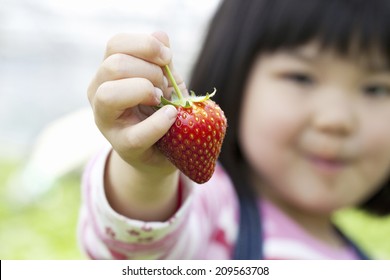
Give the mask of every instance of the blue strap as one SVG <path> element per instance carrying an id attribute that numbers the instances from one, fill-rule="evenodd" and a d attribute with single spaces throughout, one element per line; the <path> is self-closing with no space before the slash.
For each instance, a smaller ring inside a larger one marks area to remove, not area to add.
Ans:
<path id="1" fill-rule="evenodd" d="M 248 196 L 244 196 L 239 198 L 240 208 L 240 212 L 239 231 L 237 240 L 235 248 L 233 255 L 233 259 L 242 260 L 258 260 L 263 259 L 263 240 L 262 233 L 261 220 L 256 200 Z"/>
<path id="2" fill-rule="evenodd" d="M 264 259 L 263 244 L 263 236 L 261 222 L 257 201 L 251 197 L 245 196 L 239 197 L 240 211 L 239 232 L 233 255 L 233 259 L 242 260 L 259 260 Z M 335 227 L 336 230 L 344 240 L 356 253 L 359 259 L 364 260 L 370 259 L 365 252 L 360 249 L 353 241 L 343 234 L 341 230 Z"/>
<path id="3" fill-rule="evenodd" d="M 338 227 L 334 226 L 335 229 L 342 238 L 355 252 L 360 260 L 367 260 L 371 259 L 365 252 L 343 233 Z"/>

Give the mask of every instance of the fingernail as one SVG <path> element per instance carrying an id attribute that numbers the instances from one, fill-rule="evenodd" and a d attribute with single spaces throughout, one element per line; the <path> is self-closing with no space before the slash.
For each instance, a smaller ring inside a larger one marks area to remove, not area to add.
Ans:
<path id="1" fill-rule="evenodd" d="M 157 87 L 154 88 L 154 93 L 157 101 L 160 102 L 161 100 L 161 96 L 162 98 L 163 93 L 161 89 Z"/>
<path id="2" fill-rule="evenodd" d="M 167 79 L 164 75 L 163 78 L 163 84 L 164 88 L 167 88 L 169 84 Z"/>
<path id="3" fill-rule="evenodd" d="M 161 49 L 161 57 L 164 62 L 169 63 L 172 57 L 172 53 L 170 49 L 167 47 L 163 46 Z"/>
<path id="4" fill-rule="evenodd" d="M 164 111 L 164 112 L 168 117 L 170 119 L 175 119 L 177 114 L 177 111 L 175 107 L 171 105 L 167 105 L 163 107 Z"/>

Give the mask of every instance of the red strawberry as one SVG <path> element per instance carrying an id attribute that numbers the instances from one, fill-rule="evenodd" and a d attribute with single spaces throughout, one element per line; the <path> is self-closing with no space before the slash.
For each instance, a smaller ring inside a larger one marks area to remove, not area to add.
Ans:
<path id="1" fill-rule="evenodd" d="M 187 98 L 183 97 L 168 67 L 165 68 L 169 78 L 174 86 L 173 100 L 169 101 L 162 97 L 161 106 L 171 104 L 177 108 L 178 114 L 175 122 L 168 131 L 156 144 L 159 150 L 180 170 L 187 176 L 194 181 L 201 184 L 207 182 L 211 177 L 215 169 L 216 162 L 220 152 L 227 126 L 227 121 L 223 112 L 219 106 L 209 98 L 215 94 L 215 89 L 212 94 L 208 94 L 198 97 L 192 92 L 191 96 Z"/>

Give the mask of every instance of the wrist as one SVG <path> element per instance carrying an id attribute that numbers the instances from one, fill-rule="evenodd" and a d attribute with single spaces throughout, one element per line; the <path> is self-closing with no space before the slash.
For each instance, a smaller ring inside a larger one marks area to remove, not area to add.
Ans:
<path id="1" fill-rule="evenodd" d="M 146 171 L 137 169 L 127 163 L 113 150 L 108 158 L 106 165 L 104 178 L 106 196 L 112 208 L 119 213 L 129 218 L 148 221 L 162 221 L 168 219 L 175 211 L 177 207 L 177 194 L 179 176 L 179 172 L 175 169 L 163 176 L 156 174 L 152 171 Z"/>

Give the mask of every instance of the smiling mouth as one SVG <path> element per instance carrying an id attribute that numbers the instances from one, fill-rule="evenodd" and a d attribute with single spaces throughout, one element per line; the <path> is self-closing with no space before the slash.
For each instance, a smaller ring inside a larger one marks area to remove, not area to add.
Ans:
<path id="1" fill-rule="evenodd" d="M 328 174 L 330 175 L 338 173 L 345 169 L 347 165 L 347 161 L 340 159 L 331 159 L 318 156 L 309 156 L 309 161 L 315 169 L 320 171 L 322 173 Z"/>

